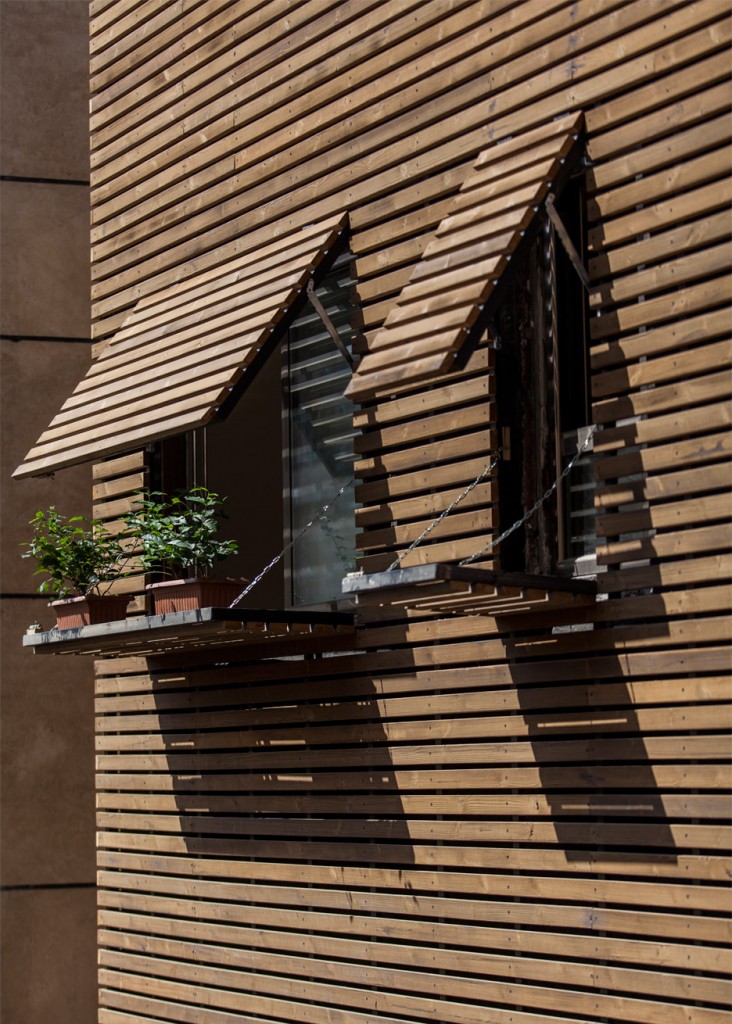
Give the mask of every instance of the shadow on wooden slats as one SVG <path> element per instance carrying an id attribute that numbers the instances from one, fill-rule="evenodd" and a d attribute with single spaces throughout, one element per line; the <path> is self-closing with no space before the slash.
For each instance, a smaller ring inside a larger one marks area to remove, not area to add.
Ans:
<path id="1" fill-rule="evenodd" d="M 594 609 L 558 613 L 540 620 L 535 628 L 505 618 L 505 651 L 524 711 L 558 841 L 570 861 L 598 857 L 604 865 L 637 864 L 641 876 L 656 865 L 677 863 L 675 835 L 685 829 L 690 836 L 699 822 L 720 826 L 724 817 L 723 798 L 695 787 L 721 752 L 713 737 L 724 725 L 716 718 L 712 695 L 730 665 L 718 632 L 731 603 L 721 584 L 729 579 L 724 524 L 731 510 L 716 494 L 730 477 L 727 451 L 709 433 L 709 418 L 718 415 L 721 430 L 726 417 L 716 397 L 685 376 L 681 385 L 645 391 L 635 380 L 639 364 L 631 362 L 613 373 L 613 388 L 625 402 L 595 438 L 595 469 L 602 498 L 597 555 L 602 571 L 597 578 L 600 600 Z M 564 685 L 562 706 L 549 707 L 537 697 L 536 681 L 546 686 Z M 614 310 L 607 314 L 602 338 L 623 334 L 623 319 Z M 615 846 L 592 852 L 609 829 L 619 837 Z M 667 738 L 665 753 L 651 757 L 647 752 L 657 736 Z M 657 781 L 659 773 L 667 780 L 662 790 Z M 647 334 L 630 338 L 638 346 Z M 622 420 L 631 406 L 636 415 Z M 695 472 L 693 483 L 681 479 Z"/>
<path id="2" fill-rule="evenodd" d="M 612 870 L 612 864 L 636 865 L 641 875 L 653 864 L 676 864 L 675 838 L 668 819 L 676 813 L 669 811 L 655 777 L 654 762 L 647 750 L 646 737 L 657 722 L 639 712 L 636 701 L 646 677 L 625 672 L 619 658 L 611 652 L 595 658 L 597 648 L 588 650 L 588 637 L 596 641 L 598 629 L 586 621 L 562 627 L 572 631 L 556 635 L 548 628 L 543 643 L 537 634 L 506 636 L 504 641 L 510 672 L 524 716 L 556 840 L 568 862 L 584 862 L 598 870 Z M 545 686 L 561 687 L 562 704 L 547 708 L 535 686 L 539 677 Z M 523 659 L 527 643 L 547 648 L 541 666 Z M 556 639 L 558 672 L 552 672 L 551 651 Z M 649 687 L 658 676 L 648 663 Z M 613 651 L 612 628 L 608 629 L 607 650 Z M 674 712 L 669 710 L 668 728 L 673 730 Z M 665 629 L 659 622 L 656 639 Z"/>
<path id="3" fill-rule="evenodd" d="M 169 827 L 181 837 L 181 852 L 204 857 L 232 857 L 291 864 L 286 873 L 290 881 L 298 880 L 297 864 L 370 864 L 381 861 L 410 865 L 413 859 L 405 813 L 389 758 L 388 736 L 380 720 L 380 707 L 375 686 L 366 676 L 333 676 L 334 660 L 316 655 L 278 661 L 269 642 L 267 660 L 242 660 L 253 656 L 228 650 L 225 665 L 210 654 L 168 656 L 149 660 L 157 722 L 152 727 L 165 754 L 171 792 L 160 806 L 177 817 Z M 324 867 L 323 884 L 333 880 Z M 380 754 L 372 760 L 368 752 L 376 748 Z M 347 655 L 343 659 L 346 674 L 350 660 Z"/>

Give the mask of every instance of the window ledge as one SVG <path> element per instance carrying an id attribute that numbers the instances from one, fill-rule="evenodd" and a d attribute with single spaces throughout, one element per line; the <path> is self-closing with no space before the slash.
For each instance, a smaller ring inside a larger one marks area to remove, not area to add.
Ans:
<path id="1" fill-rule="evenodd" d="M 212 647 L 235 645 L 256 646 L 260 657 L 269 657 L 352 648 L 355 622 L 352 614 L 336 612 L 308 612 L 297 610 L 280 610 L 203 608 L 199 610 L 162 615 L 143 616 L 83 627 L 25 634 L 22 645 L 38 654 L 88 654 L 101 657 L 125 655 L 154 655 Z"/>
<path id="2" fill-rule="evenodd" d="M 386 572 L 347 577 L 343 582 L 343 593 L 357 596 L 360 605 L 377 605 L 456 614 L 481 614 L 493 616 L 535 614 L 543 611 L 594 604 L 596 597 L 596 583 L 592 580 L 581 580 L 565 577 L 503 572 L 442 563 L 434 563 Z"/>

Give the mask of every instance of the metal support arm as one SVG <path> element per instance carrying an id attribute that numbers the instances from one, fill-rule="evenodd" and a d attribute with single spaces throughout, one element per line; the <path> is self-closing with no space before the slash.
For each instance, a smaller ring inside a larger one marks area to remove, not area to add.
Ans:
<path id="1" fill-rule="evenodd" d="M 308 281 L 306 288 L 307 296 L 323 323 L 332 339 L 351 369 L 352 371 L 354 367 L 354 360 L 352 355 L 341 338 L 316 293 L 313 278 Z"/>
<path id="2" fill-rule="evenodd" d="M 588 273 L 554 205 L 554 194 L 550 193 L 547 197 L 545 203 L 548 216 L 559 238 L 586 290 L 590 291 L 590 282 Z"/>

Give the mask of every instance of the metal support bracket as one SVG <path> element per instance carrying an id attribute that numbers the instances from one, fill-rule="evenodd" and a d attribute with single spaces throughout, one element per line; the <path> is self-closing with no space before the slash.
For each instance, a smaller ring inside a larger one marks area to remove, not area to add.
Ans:
<path id="1" fill-rule="evenodd" d="M 586 290 L 590 291 L 590 282 L 588 273 L 554 205 L 555 196 L 550 192 L 545 201 L 545 206 L 550 220 L 574 268 L 581 280 Z"/>
<path id="2" fill-rule="evenodd" d="M 313 278 L 308 281 L 306 288 L 307 296 L 323 323 L 333 341 L 353 372 L 355 363 L 353 357 L 341 338 L 316 293 Z"/>

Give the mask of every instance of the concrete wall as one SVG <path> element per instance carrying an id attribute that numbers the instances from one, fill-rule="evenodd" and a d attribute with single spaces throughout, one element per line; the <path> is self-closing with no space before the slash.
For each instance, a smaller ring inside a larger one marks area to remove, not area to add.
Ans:
<path id="1" fill-rule="evenodd" d="M 90 474 L 88 468 L 63 472 L 53 479 L 11 481 L 12 471 L 83 372 L 89 361 L 87 66 L 87 3 L 83 0 L 0 0 L 0 440 L 0 881 L 2 889 L 0 928 L 0 1017 L 4 1024 L 91 1024 L 96 1020 L 92 666 L 36 657 L 21 649 L 21 635 L 32 621 L 53 624 L 46 598 L 38 597 L 31 565 L 19 558 L 19 543 L 29 537 L 27 522 L 37 508 L 55 504 L 64 512 L 90 511 Z"/>

